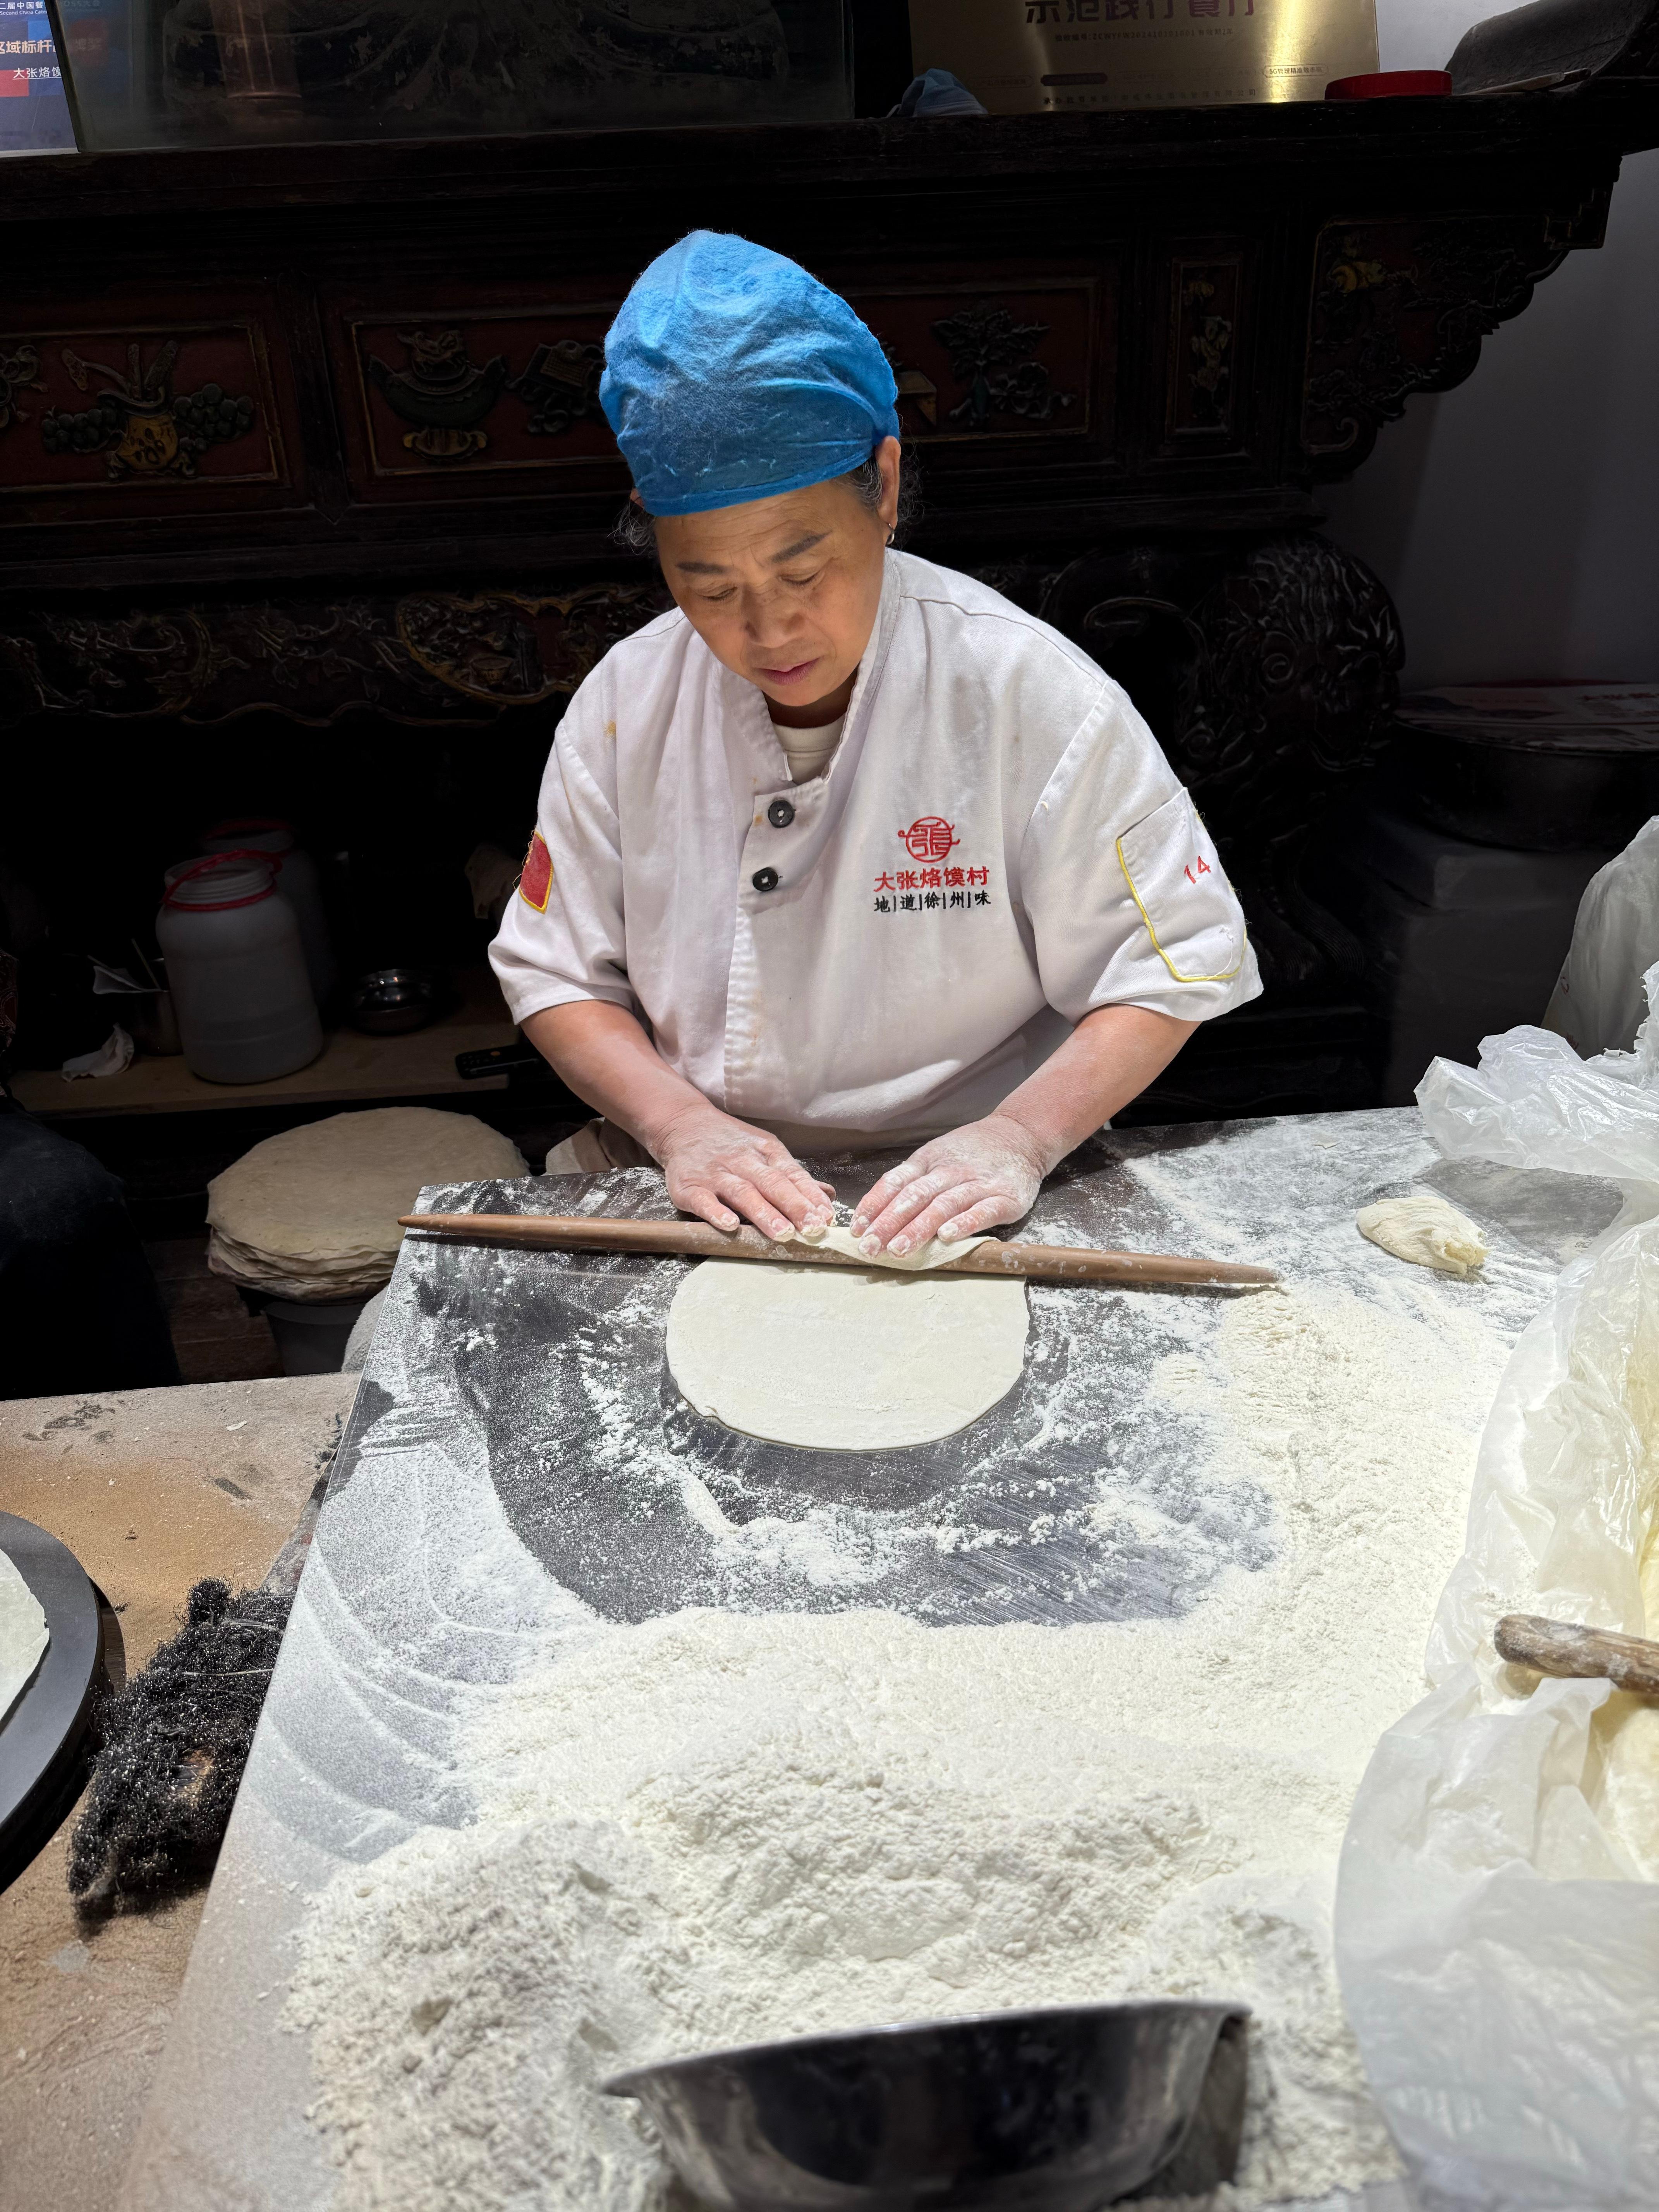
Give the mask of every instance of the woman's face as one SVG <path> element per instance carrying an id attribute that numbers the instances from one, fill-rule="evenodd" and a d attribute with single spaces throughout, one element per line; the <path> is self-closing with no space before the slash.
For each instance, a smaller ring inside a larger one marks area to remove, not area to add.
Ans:
<path id="1" fill-rule="evenodd" d="M 884 545 L 897 511 L 900 444 L 890 437 L 877 451 L 884 492 L 878 509 L 868 507 L 843 478 L 837 478 L 795 492 L 690 516 L 658 519 L 655 532 L 663 572 L 676 601 L 717 659 L 765 693 L 775 720 L 786 726 L 809 727 L 843 712 L 877 615 L 882 586 Z"/>

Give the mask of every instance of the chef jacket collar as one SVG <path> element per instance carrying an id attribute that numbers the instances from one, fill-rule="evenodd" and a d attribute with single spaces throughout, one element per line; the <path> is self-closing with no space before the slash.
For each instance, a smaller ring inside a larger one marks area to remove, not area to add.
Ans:
<path id="1" fill-rule="evenodd" d="M 723 708 L 727 728 L 742 733 L 757 770 L 757 795 L 789 793 L 799 808 L 802 796 L 827 800 L 818 817 L 808 866 L 843 812 L 862 750 L 897 623 L 902 601 L 898 563 L 884 553 L 882 591 L 870 639 L 860 661 L 846 715 L 842 739 L 823 776 L 799 786 L 793 782 L 789 764 L 774 729 L 764 693 L 749 680 L 725 669 Z"/>

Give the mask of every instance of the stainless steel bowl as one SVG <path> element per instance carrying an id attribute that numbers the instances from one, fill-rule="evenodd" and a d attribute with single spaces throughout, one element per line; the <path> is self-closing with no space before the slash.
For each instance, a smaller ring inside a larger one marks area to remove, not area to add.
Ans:
<path id="1" fill-rule="evenodd" d="M 355 1028 L 369 1034 L 394 1035 L 418 1030 L 435 1020 L 444 1010 L 445 994 L 437 979 L 429 971 L 407 967 L 393 967 L 369 972 L 360 977 L 352 988 L 348 1005 L 349 1018 Z"/>
<path id="2" fill-rule="evenodd" d="M 669 2158 L 694 2195 L 720 2212 L 1092 2212 L 1159 2178 L 1159 2194 L 1191 2194 L 1232 2177 L 1243 2120 L 1245 2007 L 1170 2001 L 1024 2010 L 810 2038 L 709 2054 L 625 2071 L 603 2084 L 607 2094 L 639 2098 L 655 2122 Z"/>

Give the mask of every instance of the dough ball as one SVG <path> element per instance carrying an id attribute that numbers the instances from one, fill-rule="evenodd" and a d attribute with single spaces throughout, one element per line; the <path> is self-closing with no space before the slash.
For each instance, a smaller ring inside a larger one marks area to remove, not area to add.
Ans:
<path id="1" fill-rule="evenodd" d="M 1460 1277 L 1467 1277 L 1484 1262 L 1490 1250 L 1479 1228 L 1437 1194 L 1424 1194 L 1382 1200 L 1360 1210 L 1355 1219 L 1363 1236 L 1397 1258 Z"/>
<path id="2" fill-rule="evenodd" d="M 933 1271 L 965 1255 L 990 1240 L 986 1235 L 969 1236 L 949 1244 L 933 1237 L 905 1255 L 895 1255 L 890 1248 L 872 1255 L 864 1254 L 860 1244 L 846 1227 L 835 1226 L 816 1232 L 803 1232 L 801 1241 L 815 1246 L 834 1249 L 871 1267 L 882 1267 L 914 1273 Z"/>

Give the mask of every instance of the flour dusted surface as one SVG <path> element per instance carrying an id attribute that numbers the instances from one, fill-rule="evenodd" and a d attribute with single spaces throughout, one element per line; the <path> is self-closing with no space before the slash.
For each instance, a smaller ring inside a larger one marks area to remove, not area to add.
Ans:
<path id="1" fill-rule="evenodd" d="M 1419 1693 L 1423 1624 L 1458 1550 L 1474 1446 L 1505 1347 L 1474 1306 L 1401 1294 L 1387 1312 L 1332 1285 L 1234 1301 L 1212 1344 L 1164 1360 L 1157 1389 L 1171 1412 L 1199 1416 L 1211 1455 L 1194 1484 L 1259 1483 L 1273 1499 L 1281 1547 L 1268 1569 L 1224 1574 L 1200 1605 L 1176 1618 L 1077 1626 L 927 1626 L 890 1613 L 678 1613 L 638 1626 L 580 1629 L 539 1673 L 491 1698 L 469 1747 L 480 1795 L 475 1826 L 430 1831 L 335 1881 L 308 1924 L 289 2016 L 312 2032 L 319 2120 L 343 2169 L 337 2212 L 477 2207 L 479 2212 L 658 2212 L 675 2201 L 633 2106 L 599 2098 L 592 2085 L 625 2063 L 776 2034 L 998 2007 L 1139 1994 L 1224 1996 L 1254 2006 L 1249 2119 L 1238 2203 L 1313 2197 L 1395 2170 L 1340 2013 L 1328 1935 L 1335 1861 L 1353 1788 L 1376 1736 Z M 1101 1516 L 1122 1510 L 1102 1474 Z"/>

